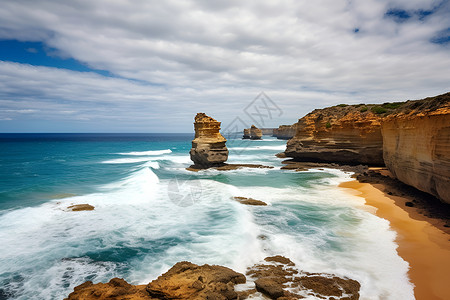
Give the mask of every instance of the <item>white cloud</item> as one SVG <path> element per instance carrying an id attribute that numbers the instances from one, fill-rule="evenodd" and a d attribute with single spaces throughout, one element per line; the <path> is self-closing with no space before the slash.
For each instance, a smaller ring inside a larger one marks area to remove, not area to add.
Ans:
<path id="1" fill-rule="evenodd" d="M 29 41 L 42 41 L 66 55 L 95 68 L 106 70 L 121 78 L 109 78 L 98 75 L 2 62 L 0 66 L 0 104 L 8 109 L 37 109 L 43 104 L 52 114 L 25 114 L 30 118 L 61 118 L 86 121 L 103 120 L 116 131 L 120 127 L 114 119 L 121 119 L 120 126 L 133 126 L 139 131 L 152 131 L 157 124 L 174 131 L 189 131 L 194 113 L 198 111 L 210 112 L 225 123 L 238 114 L 262 90 L 267 92 L 285 112 L 279 123 L 291 123 L 313 108 L 346 102 L 355 103 L 415 99 L 448 91 L 450 79 L 450 53 L 447 46 L 433 44 L 429 41 L 436 33 L 450 27 L 448 4 L 443 5 L 439 11 L 422 20 L 415 18 L 400 24 L 384 16 L 388 9 L 429 10 L 439 4 L 435 1 L 346 1 L 342 0 L 300 1 L 136 1 L 132 3 L 128 1 L 13 1 L 5 0 L 0 8 L 0 38 L 11 38 Z M 0 113 L 6 118 L 17 118 L 17 113 Z"/>

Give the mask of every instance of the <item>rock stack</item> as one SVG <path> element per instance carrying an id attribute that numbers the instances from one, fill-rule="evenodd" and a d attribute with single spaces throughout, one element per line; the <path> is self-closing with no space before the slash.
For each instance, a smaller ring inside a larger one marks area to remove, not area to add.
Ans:
<path id="1" fill-rule="evenodd" d="M 254 140 L 258 140 L 262 138 L 262 130 L 258 128 L 254 125 L 252 125 L 250 129 L 250 139 Z"/>
<path id="2" fill-rule="evenodd" d="M 190 151 L 190 155 L 191 159 L 194 163 L 194 167 L 199 168 L 205 168 L 222 166 L 228 157 L 228 150 L 225 144 L 226 140 L 219 132 L 221 123 L 203 113 L 198 113 L 195 118 L 194 128 L 195 130 L 195 137 L 192 143 L 192 147 Z"/>
<path id="3" fill-rule="evenodd" d="M 250 139 L 250 129 L 244 129 L 243 134 L 243 139 Z"/>

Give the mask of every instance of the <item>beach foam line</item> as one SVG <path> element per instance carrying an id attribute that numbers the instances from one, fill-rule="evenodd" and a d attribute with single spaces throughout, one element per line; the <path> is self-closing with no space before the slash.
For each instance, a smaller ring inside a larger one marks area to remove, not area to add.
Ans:
<path id="1" fill-rule="evenodd" d="M 115 159 L 103 161 L 100 163 L 109 164 L 127 164 L 132 163 L 147 162 L 152 160 L 152 158 L 146 157 L 140 157 L 136 158 L 125 158 Z"/>
<path id="2" fill-rule="evenodd" d="M 169 149 L 164 149 L 166 150 L 157 150 L 141 151 L 137 151 L 122 153 L 116 153 L 120 155 L 137 156 L 149 156 L 167 154 L 171 153 L 173 152 Z"/>

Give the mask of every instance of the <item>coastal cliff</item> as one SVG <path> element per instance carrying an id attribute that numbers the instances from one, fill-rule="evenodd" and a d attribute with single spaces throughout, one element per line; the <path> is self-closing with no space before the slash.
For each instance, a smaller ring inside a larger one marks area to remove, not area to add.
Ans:
<path id="1" fill-rule="evenodd" d="M 322 109 L 317 109 L 300 119 L 296 125 L 297 128 L 295 136 L 287 142 L 287 147 L 285 152 L 286 156 L 299 161 L 324 162 L 331 162 L 353 164 L 384 165 L 382 149 L 381 123 L 381 116 L 364 106 L 358 105 L 353 106 L 347 105 L 341 105 Z"/>
<path id="2" fill-rule="evenodd" d="M 198 113 L 195 117 L 194 130 L 195 128 L 195 137 L 192 142 L 192 146 L 190 153 L 191 160 L 194 162 L 194 166 L 201 168 L 206 168 L 214 166 L 221 166 L 228 158 L 228 150 L 225 144 L 226 140 L 219 132 L 221 123 L 203 113 Z"/>
<path id="3" fill-rule="evenodd" d="M 445 202 L 450 204 L 450 93 L 417 101 L 408 101 L 397 114 L 390 115 L 383 119 L 381 130 L 383 138 L 383 152 L 385 164 L 393 175 L 399 180 L 420 190 L 431 194 Z"/>
<path id="4" fill-rule="evenodd" d="M 297 123 L 296 124 L 290 125 L 281 125 L 276 129 L 274 129 L 274 136 L 278 139 L 288 140 L 294 137 L 296 133 Z"/>
<path id="5" fill-rule="evenodd" d="M 363 164 L 375 166 L 385 165 L 395 178 L 422 191 L 429 193 L 444 202 L 450 203 L 450 92 L 445 94 L 420 100 L 379 104 L 339 105 L 322 109 L 317 109 L 298 120 L 295 136 L 287 142 L 285 155 L 301 162 L 322 162 L 344 164 Z"/>

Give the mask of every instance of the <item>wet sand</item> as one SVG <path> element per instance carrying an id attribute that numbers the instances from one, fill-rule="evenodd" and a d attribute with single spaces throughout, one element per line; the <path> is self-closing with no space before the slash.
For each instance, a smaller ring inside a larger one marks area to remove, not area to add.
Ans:
<path id="1" fill-rule="evenodd" d="M 392 228 L 397 232 L 397 236 L 396 240 L 399 246 L 397 250 L 400 256 L 408 262 L 410 266 L 409 275 L 411 282 L 415 285 L 414 292 L 416 299 L 421 300 L 450 299 L 450 235 L 430 224 L 430 221 L 435 224 L 436 220 L 429 220 L 423 215 L 418 213 L 414 207 L 406 207 L 404 203 L 410 200 L 406 198 L 384 194 L 385 189 L 382 184 L 377 184 L 361 183 L 356 180 L 342 183 L 340 187 L 347 188 L 350 193 L 365 198 L 366 204 L 377 209 L 368 209 L 378 216 L 388 220 Z"/>

